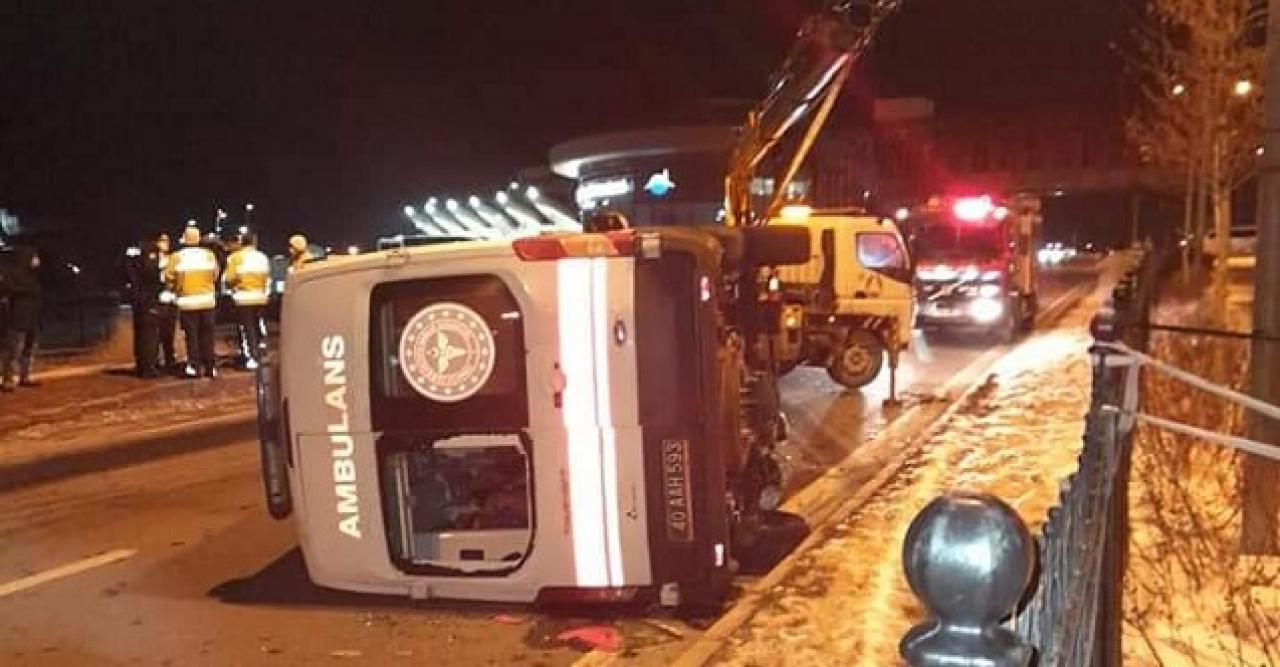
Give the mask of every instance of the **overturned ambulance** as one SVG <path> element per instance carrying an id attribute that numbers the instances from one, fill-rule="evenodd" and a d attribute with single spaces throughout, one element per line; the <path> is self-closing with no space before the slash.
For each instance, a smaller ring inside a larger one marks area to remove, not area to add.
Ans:
<path id="1" fill-rule="evenodd" d="M 768 97 L 747 120 L 726 176 L 726 226 L 691 220 L 689 226 L 625 229 L 396 248 L 309 264 L 289 276 L 278 347 L 258 373 L 259 425 L 268 508 L 278 518 L 294 515 L 310 578 L 325 587 L 414 597 L 524 602 L 654 600 L 666 605 L 713 605 L 728 591 L 736 559 L 756 545 L 781 497 L 782 477 L 774 449 L 786 432 L 776 383 L 782 314 L 776 267 L 810 261 L 809 232 L 802 228 L 764 225 L 779 202 L 753 213 L 748 189 L 756 167 L 801 119 L 817 114 L 777 191 L 782 192 L 830 109 L 850 68 L 894 0 L 837 0 L 807 21 Z"/>
<path id="2" fill-rule="evenodd" d="M 730 576 L 733 530 L 742 545 L 779 480 L 771 452 L 778 435 L 776 388 L 749 344 L 758 321 L 767 327 L 768 309 L 754 308 L 760 267 L 808 260 L 807 237 L 802 230 L 760 227 L 706 230 L 674 228 L 460 243 L 329 259 L 295 274 L 284 306 L 281 350 L 262 375 L 260 402 L 270 508 L 279 517 L 294 511 L 311 579 L 331 588 L 424 597 L 527 601 L 565 596 L 575 599 L 617 599 L 651 592 L 669 603 L 722 594 Z"/>

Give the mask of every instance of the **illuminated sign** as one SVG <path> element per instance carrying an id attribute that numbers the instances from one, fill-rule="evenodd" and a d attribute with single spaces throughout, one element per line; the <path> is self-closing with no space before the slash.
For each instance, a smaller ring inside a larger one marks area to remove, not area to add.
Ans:
<path id="1" fill-rule="evenodd" d="M 660 172 L 656 172 L 649 177 L 644 187 L 646 192 L 655 197 L 664 197 L 676 188 L 676 184 L 672 179 L 668 169 L 664 169 Z"/>
<path id="2" fill-rule="evenodd" d="M 634 184 L 631 176 L 621 177 L 581 182 L 574 195 L 579 206 L 586 209 L 593 208 L 597 200 L 622 196 L 632 193 L 634 189 Z"/>

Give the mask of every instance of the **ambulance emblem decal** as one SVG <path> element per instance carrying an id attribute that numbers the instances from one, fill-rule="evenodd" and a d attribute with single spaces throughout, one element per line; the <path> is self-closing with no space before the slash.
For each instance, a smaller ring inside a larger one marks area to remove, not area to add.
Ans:
<path id="1" fill-rule="evenodd" d="M 481 315 L 467 306 L 451 302 L 441 302 L 429 306 L 416 313 L 406 325 L 399 342 L 399 359 L 405 378 L 416 391 L 433 401 L 451 403 L 463 401 L 480 391 L 489 379 L 494 369 L 496 346 L 492 332 Z"/>

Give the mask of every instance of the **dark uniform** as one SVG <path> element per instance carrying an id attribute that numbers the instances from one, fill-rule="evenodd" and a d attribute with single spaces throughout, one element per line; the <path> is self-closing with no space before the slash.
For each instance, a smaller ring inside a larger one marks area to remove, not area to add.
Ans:
<path id="1" fill-rule="evenodd" d="M 13 389 L 15 365 L 21 386 L 36 386 L 31 376 L 39 336 L 42 299 L 42 288 L 39 278 L 39 260 L 36 251 L 28 248 L 17 248 L 16 260 L 6 273 L 4 290 L 8 300 L 7 330 L 0 344 L 0 373 L 3 377 L 2 386 L 7 390 Z"/>
<path id="2" fill-rule="evenodd" d="M 162 365 L 160 370 L 171 373 L 176 373 L 179 367 L 175 347 L 179 316 L 174 294 L 166 288 L 162 287 L 159 303 L 156 310 L 157 315 L 157 333 Z M 158 275 L 157 279 L 162 286 L 164 282 L 164 272 L 173 255 L 173 251 L 169 248 L 167 235 L 162 235 L 164 247 L 157 246 Z"/>
<path id="3" fill-rule="evenodd" d="M 127 290 L 131 307 L 134 336 L 135 373 L 140 377 L 155 377 L 160 375 L 157 356 L 161 343 L 161 294 L 163 287 L 161 280 L 161 254 L 153 248 L 145 252 L 130 253 L 126 262 Z"/>

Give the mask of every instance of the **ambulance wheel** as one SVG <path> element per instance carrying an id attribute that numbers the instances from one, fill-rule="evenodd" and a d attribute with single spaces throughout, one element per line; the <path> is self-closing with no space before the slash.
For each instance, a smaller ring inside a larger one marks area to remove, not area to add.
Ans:
<path id="1" fill-rule="evenodd" d="M 850 333 L 843 347 L 836 351 L 828 366 L 828 373 L 833 380 L 849 389 L 858 389 L 872 382 L 879 374 L 884 363 L 884 349 L 879 339 L 869 331 L 855 330 Z"/>
<path id="2" fill-rule="evenodd" d="M 695 582 L 684 582 L 681 586 L 681 597 L 677 614 L 689 618 L 717 618 L 722 612 L 733 586 L 733 575 L 716 573 L 706 579 Z"/>
<path id="3" fill-rule="evenodd" d="M 797 514 L 776 510 L 761 513 L 757 524 L 755 538 L 748 547 L 739 547 L 734 554 L 738 562 L 739 574 L 760 575 L 769 572 L 808 537 L 810 528 L 804 519 Z"/>

